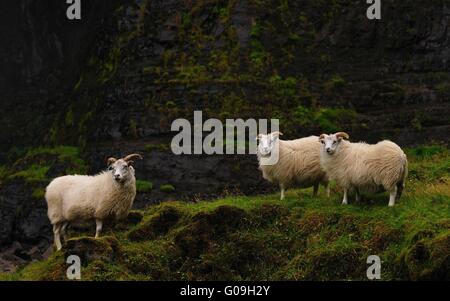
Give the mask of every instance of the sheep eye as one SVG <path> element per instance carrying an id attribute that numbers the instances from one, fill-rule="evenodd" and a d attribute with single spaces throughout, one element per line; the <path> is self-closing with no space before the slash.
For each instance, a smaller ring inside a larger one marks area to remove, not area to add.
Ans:
<path id="1" fill-rule="evenodd" d="M 112 171 L 113 169 L 112 165 L 111 167 L 110 165 L 108 168 L 109 171 Z"/>
<path id="2" fill-rule="evenodd" d="M 333 141 L 333 144 L 336 144 L 336 141 Z"/>

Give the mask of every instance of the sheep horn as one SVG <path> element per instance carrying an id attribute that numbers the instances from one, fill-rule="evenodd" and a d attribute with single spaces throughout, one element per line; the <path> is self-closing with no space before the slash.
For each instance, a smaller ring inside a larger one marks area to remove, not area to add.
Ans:
<path id="1" fill-rule="evenodd" d="M 108 166 L 112 164 L 117 161 L 117 159 L 113 157 L 111 157 L 107 159 L 107 164 Z"/>
<path id="2" fill-rule="evenodd" d="M 133 160 L 132 159 L 138 158 L 136 159 L 141 159 L 142 161 L 143 157 L 139 154 L 131 154 L 127 156 L 122 159 L 126 162 Z"/>
<path id="3" fill-rule="evenodd" d="M 282 132 L 276 131 L 270 134 L 273 136 L 281 136 L 284 134 Z"/>
<path id="4" fill-rule="evenodd" d="M 337 138 L 340 138 L 349 139 L 349 135 L 347 133 L 343 132 L 339 132 L 335 134 Z"/>

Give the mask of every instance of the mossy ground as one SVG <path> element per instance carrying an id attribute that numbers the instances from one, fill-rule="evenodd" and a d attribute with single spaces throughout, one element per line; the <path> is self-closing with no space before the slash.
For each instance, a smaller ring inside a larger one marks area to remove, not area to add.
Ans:
<path id="1" fill-rule="evenodd" d="M 450 279 L 450 179 L 448 165 L 450 161 L 450 153 L 447 148 L 433 146 L 406 150 L 409 156 L 411 176 L 401 199 L 393 208 L 388 208 L 388 194 L 366 196 L 359 204 L 352 198 L 347 206 L 341 205 L 341 193 L 335 186 L 331 198 L 326 200 L 322 192 L 318 198 L 312 198 L 310 190 L 291 190 L 284 201 L 280 201 L 277 194 L 254 196 L 232 196 L 214 201 L 193 203 L 169 202 L 150 207 L 143 212 L 134 211 L 128 221 L 106 228 L 103 238 L 97 240 L 87 237 L 91 232 L 71 232 L 72 238 L 62 252 L 53 254 L 46 260 L 30 264 L 16 273 L 0 276 L 3 280 L 65 280 L 65 255 L 79 254 L 82 259 L 82 279 L 87 280 L 366 280 L 366 260 L 369 255 L 379 255 L 382 261 L 382 280 L 409 280 Z"/>

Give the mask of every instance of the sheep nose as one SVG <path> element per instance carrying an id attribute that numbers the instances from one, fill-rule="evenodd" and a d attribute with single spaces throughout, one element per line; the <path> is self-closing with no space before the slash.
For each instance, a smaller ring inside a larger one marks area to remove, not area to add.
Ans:
<path id="1" fill-rule="evenodd" d="M 328 147 L 329 148 L 326 148 L 327 153 L 330 153 L 331 151 L 332 150 Z"/>

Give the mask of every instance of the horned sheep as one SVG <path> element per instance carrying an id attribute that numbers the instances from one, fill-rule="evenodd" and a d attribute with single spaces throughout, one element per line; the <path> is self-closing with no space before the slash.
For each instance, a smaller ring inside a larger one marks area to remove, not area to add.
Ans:
<path id="1" fill-rule="evenodd" d="M 62 247 L 60 235 L 65 236 L 65 230 L 69 223 L 81 221 L 86 221 L 94 219 L 96 222 L 96 239 L 100 236 L 104 220 L 108 218 L 115 218 L 120 219 L 126 217 L 133 204 L 136 194 L 136 181 L 134 168 L 132 167 L 133 159 L 142 159 L 142 156 L 138 154 L 132 154 L 120 159 L 108 158 L 108 170 L 94 176 L 80 175 L 71 175 L 59 177 L 55 179 L 47 186 L 45 196 L 48 206 L 48 216 L 53 226 L 54 238 L 54 244 L 59 251 Z"/>
<path id="2" fill-rule="evenodd" d="M 349 135 L 344 132 L 339 132 L 331 135 L 323 134 L 320 136 L 319 140 L 323 145 L 320 157 L 320 162 L 323 169 L 331 180 L 335 180 L 337 184 L 344 189 L 343 204 L 348 204 L 348 198 L 347 196 L 350 189 L 355 189 L 357 202 L 359 199 L 361 191 L 368 192 L 377 192 L 381 190 L 388 191 L 390 195 L 389 202 L 389 206 L 394 206 L 395 200 L 400 198 L 403 190 L 408 172 L 408 163 L 406 155 L 398 145 L 390 141 L 386 140 L 373 144 L 367 144 L 363 142 L 352 143 L 344 139 L 349 139 Z"/>

